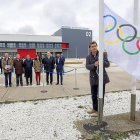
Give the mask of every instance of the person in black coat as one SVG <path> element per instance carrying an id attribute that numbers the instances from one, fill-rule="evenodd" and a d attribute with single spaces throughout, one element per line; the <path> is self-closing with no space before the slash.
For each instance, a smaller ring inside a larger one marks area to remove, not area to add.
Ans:
<path id="1" fill-rule="evenodd" d="M 55 68 L 55 57 L 53 57 L 53 56 L 50 52 L 50 56 L 53 58 L 54 66 L 54 70 Z"/>
<path id="2" fill-rule="evenodd" d="M 56 85 L 60 84 L 59 83 L 59 74 L 61 78 L 61 85 L 63 85 L 63 75 L 62 77 L 63 69 L 64 61 L 63 60 L 60 56 L 60 54 L 57 54 L 58 59 L 57 57 L 56 59 L 56 63 L 57 77 L 57 81 Z"/>
<path id="3" fill-rule="evenodd" d="M 93 107 L 92 110 L 86 112 L 89 114 L 93 114 L 92 117 L 97 117 L 98 115 L 98 100 L 99 78 L 99 62 L 100 60 L 99 55 L 99 51 L 97 49 L 97 43 L 94 41 L 90 43 L 89 48 L 91 52 L 86 58 L 86 66 L 87 70 L 90 70 L 90 83 L 91 87 L 92 103 Z M 110 65 L 110 64 L 104 52 L 103 57 L 103 103 L 104 101 L 105 89 L 105 85 L 110 82 L 109 79 L 108 75 L 105 69 L 106 67 L 107 69 Z"/>
<path id="4" fill-rule="evenodd" d="M 34 60 L 30 59 L 30 55 L 27 55 L 27 58 L 24 62 L 25 75 L 26 79 L 26 86 L 28 86 L 29 85 L 28 78 L 30 78 L 30 85 L 32 85 L 32 73 L 33 61 Z"/>
<path id="5" fill-rule="evenodd" d="M 54 65 L 54 61 L 53 57 L 50 56 L 50 52 L 47 52 L 47 56 L 48 57 L 44 58 L 44 68 L 46 71 L 46 82 L 48 86 L 49 84 L 49 74 L 50 76 L 50 83 L 52 86 L 53 78 Z"/>

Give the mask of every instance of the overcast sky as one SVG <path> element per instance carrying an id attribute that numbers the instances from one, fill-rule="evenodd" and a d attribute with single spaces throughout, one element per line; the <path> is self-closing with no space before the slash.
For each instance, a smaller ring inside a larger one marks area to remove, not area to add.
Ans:
<path id="1" fill-rule="evenodd" d="M 62 26 L 83 27 L 91 29 L 93 32 L 93 40 L 98 40 L 99 36 L 98 35 L 99 25 L 98 27 L 99 21 L 99 11 L 98 6 L 99 8 L 99 0 L 0 0 L 0 34 L 26 34 L 47 35 L 51 35 L 56 31 Z M 133 20 L 133 0 L 104 0 L 107 5 L 112 9 L 119 15 L 132 24 Z M 140 19 L 139 21 L 139 27 L 140 25 Z"/>

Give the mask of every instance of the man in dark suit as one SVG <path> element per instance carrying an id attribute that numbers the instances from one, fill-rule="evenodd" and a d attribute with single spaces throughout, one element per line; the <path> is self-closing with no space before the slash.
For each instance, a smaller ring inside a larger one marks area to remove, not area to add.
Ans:
<path id="1" fill-rule="evenodd" d="M 57 54 L 58 59 L 57 57 L 56 59 L 56 63 L 57 77 L 57 81 L 56 85 L 60 84 L 59 83 L 59 74 L 61 78 L 61 85 L 63 85 L 63 76 L 62 78 L 63 68 L 64 62 L 62 58 L 61 59 L 60 54 Z"/>
<path id="2" fill-rule="evenodd" d="M 54 64 L 54 70 L 55 68 L 55 59 L 51 53 L 50 52 L 50 56 L 53 58 Z"/>
<path id="3" fill-rule="evenodd" d="M 47 56 L 48 57 L 44 58 L 44 68 L 46 71 L 46 82 L 48 86 L 49 84 L 49 74 L 50 76 L 50 83 L 52 86 L 53 78 L 54 65 L 54 61 L 53 57 L 50 56 L 50 52 L 47 52 Z"/>
<path id="4" fill-rule="evenodd" d="M 30 78 L 30 85 L 32 85 L 32 73 L 33 61 L 34 60 L 30 59 L 30 55 L 27 55 L 27 58 L 24 62 L 25 75 L 26 79 L 26 86 L 28 86 L 29 85 L 28 78 Z"/>

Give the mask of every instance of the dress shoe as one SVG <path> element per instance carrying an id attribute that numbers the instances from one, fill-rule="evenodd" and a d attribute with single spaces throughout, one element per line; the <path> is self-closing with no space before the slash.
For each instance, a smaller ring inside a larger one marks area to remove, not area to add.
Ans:
<path id="1" fill-rule="evenodd" d="M 9 87 L 12 87 L 12 85 L 9 85 Z"/>
<path id="2" fill-rule="evenodd" d="M 6 88 L 9 86 L 5 85 Z"/>
<path id="3" fill-rule="evenodd" d="M 18 87 L 20 85 L 17 84 L 16 86 Z"/>
<path id="4" fill-rule="evenodd" d="M 63 85 L 63 83 L 60 84 Z"/>
<path id="5" fill-rule="evenodd" d="M 32 86 L 32 83 L 29 84 Z"/>
<path id="6" fill-rule="evenodd" d="M 23 86 L 23 84 L 20 85 Z"/>
<path id="7" fill-rule="evenodd" d="M 88 114 L 92 114 L 96 112 L 97 111 L 93 109 L 89 111 L 87 111 Z"/>
<path id="8" fill-rule="evenodd" d="M 59 85 L 59 83 L 56 83 L 56 85 Z"/>
<path id="9" fill-rule="evenodd" d="M 90 116 L 92 117 L 98 117 L 98 112 L 97 111 L 92 115 Z"/>
<path id="10" fill-rule="evenodd" d="M 46 84 L 49 85 L 49 83 Z"/>
<path id="11" fill-rule="evenodd" d="M 40 83 L 37 84 L 40 85 Z"/>

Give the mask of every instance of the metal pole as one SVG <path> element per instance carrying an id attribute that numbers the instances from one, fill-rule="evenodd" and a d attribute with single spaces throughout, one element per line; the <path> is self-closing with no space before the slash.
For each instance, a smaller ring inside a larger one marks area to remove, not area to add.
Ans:
<path id="1" fill-rule="evenodd" d="M 76 59 L 77 57 L 77 46 L 76 48 Z"/>
<path id="2" fill-rule="evenodd" d="M 77 68 L 75 68 L 75 88 L 72 89 L 75 90 L 79 90 L 79 88 L 77 88 L 77 77 L 76 72 Z"/>
<path id="3" fill-rule="evenodd" d="M 103 119 L 102 121 L 103 115 L 103 14 L 104 4 L 104 0 L 99 0 L 99 86 L 98 90 L 99 89 L 98 104 L 98 125 L 101 126 L 103 125 Z"/>
<path id="4" fill-rule="evenodd" d="M 48 90 L 44 90 L 44 64 L 43 67 L 43 91 L 42 89 L 41 93 L 46 93 L 47 91 Z"/>
<path id="5" fill-rule="evenodd" d="M 89 45 L 88 47 L 88 56 L 89 54 Z"/>
<path id="6" fill-rule="evenodd" d="M 135 121 L 135 117 L 136 105 L 136 78 L 134 77 L 132 77 L 132 83 L 131 98 L 131 103 L 130 110 L 131 108 L 130 113 L 130 119 L 133 121 Z M 139 0 L 134 0 L 134 5 L 133 20 L 133 24 L 137 26 L 138 26 L 138 10 Z"/>

